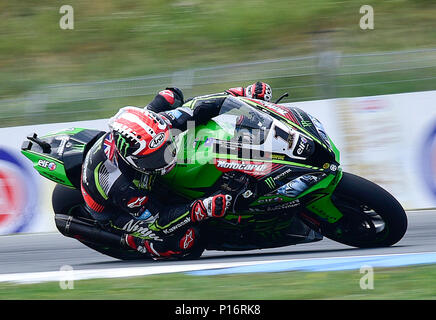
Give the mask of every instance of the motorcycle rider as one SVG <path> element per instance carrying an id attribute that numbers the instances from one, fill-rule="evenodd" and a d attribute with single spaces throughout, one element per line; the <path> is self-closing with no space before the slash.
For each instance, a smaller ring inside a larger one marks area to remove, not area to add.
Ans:
<path id="1" fill-rule="evenodd" d="M 211 196 L 199 199 L 189 204 L 177 205 L 164 204 L 153 195 L 153 182 L 157 176 L 167 174 L 176 164 L 176 148 L 173 136 L 170 130 L 177 129 L 184 132 L 188 121 L 193 121 L 197 124 L 205 123 L 213 117 L 218 115 L 220 107 L 228 96 L 242 96 L 270 101 L 272 94 L 271 88 L 267 83 L 258 82 L 248 87 L 232 88 L 221 93 L 193 98 L 183 106 L 184 102 L 183 92 L 176 88 L 167 88 L 158 93 L 149 105 L 142 109 L 135 107 L 125 107 L 109 120 L 109 131 L 93 145 L 87 154 L 82 167 L 81 190 L 88 213 L 104 228 L 122 235 L 126 246 L 156 258 L 183 257 L 199 245 L 199 232 L 196 224 L 205 219 L 223 217 L 232 200 L 232 195 L 218 192 Z"/>

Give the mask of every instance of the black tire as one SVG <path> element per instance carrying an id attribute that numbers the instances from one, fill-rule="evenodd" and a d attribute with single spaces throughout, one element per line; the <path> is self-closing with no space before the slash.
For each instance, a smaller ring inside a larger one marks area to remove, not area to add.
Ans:
<path id="1" fill-rule="evenodd" d="M 84 202 L 84 200 L 80 190 L 71 188 L 58 184 L 54 188 L 52 195 L 52 206 L 55 214 L 60 214 L 71 215 L 75 216 L 80 215 L 82 206 Z"/>
<path id="2" fill-rule="evenodd" d="M 146 260 L 150 261 L 151 259 L 150 257 L 139 252 L 135 250 L 131 250 L 115 248 L 108 246 L 81 240 L 79 240 L 81 243 L 94 250 L 105 255 L 121 260 Z"/>
<path id="3" fill-rule="evenodd" d="M 388 192 L 378 185 L 359 176 L 344 172 L 342 178 L 332 196 L 332 200 L 335 205 L 344 215 L 342 218 L 332 225 L 326 226 L 322 232 L 326 237 L 338 242 L 348 245 L 361 248 L 384 247 L 393 245 L 402 239 L 407 229 L 408 222 L 406 214 L 400 203 Z"/>

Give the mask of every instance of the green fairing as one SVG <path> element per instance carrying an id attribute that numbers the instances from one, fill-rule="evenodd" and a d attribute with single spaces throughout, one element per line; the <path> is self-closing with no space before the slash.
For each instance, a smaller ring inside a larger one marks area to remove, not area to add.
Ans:
<path id="1" fill-rule="evenodd" d="M 87 129 L 81 128 L 70 128 L 72 129 L 67 129 L 60 131 L 52 133 L 42 136 L 41 137 L 41 138 L 45 138 L 57 136 L 64 135 L 74 135 L 79 133 Z"/>
<path id="2" fill-rule="evenodd" d="M 343 215 L 335 206 L 331 200 L 331 196 L 342 176 L 342 171 L 339 171 L 337 175 L 330 175 L 311 188 L 310 188 L 300 195 L 301 198 L 307 194 L 312 193 L 312 195 L 320 195 L 311 202 L 306 206 L 307 209 L 316 214 L 322 218 L 326 219 L 329 223 L 333 223 L 339 220 Z"/>
<path id="3" fill-rule="evenodd" d="M 178 163 L 172 171 L 162 179 L 172 190 L 190 199 L 194 199 L 204 196 L 203 188 L 211 187 L 223 173 L 215 167 L 215 159 L 250 160 L 252 159 L 241 159 L 234 155 L 213 153 L 213 144 L 205 143 L 210 138 L 221 140 L 229 140 L 233 137 L 215 122 L 211 120 L 208 124 L 190 129 L 179 137 L 178 149 L 185 151 L 178 154 Z M 264 204 L 269 199 L 280 198 L 280 204 L 291 202 L 310 194 L 314 199 L 307 205 L 307 209 L 331 223 L 338 221 L 342 216 L 341 212 L 335 207 L 331 200 L 331 196 L 343 173 L 339 170 L 335 173 L 330 173 L 323 179 L 295 198 L 279 195 L 261 196 L 249 206 L 254 207 Z M 327 150 L 331 151 L 336 161 L 339 161 L 339 151 L 329 138 L 330 147 L 299 126 L 283 118 L 284 122 L 305 133 Z M 281 160 L 264 160 L 267 162 L 287 165 L 310 170 L 314 172 L 324 172 L 325 169 L 311 166 L 307 164 Z M 226 215 L 226 220 L 243 219 L 250 219 L 254 215 L 240 212 L 235 215 L 230 214 Z M 265 182 L 272 187 L 275 180 L 270 179 Z M 253 106 L 255 102 L 243 100 Z"/>
<path id="4" fill-rule="evenodd" d="M 330 138 L 329 137 L 330 144 L 335 156 L 335 161 L 338 163 L 340 163 L 340 152 L 337 148 L 336 146 Z"/>
<path id="5" fill-rule="evenodd" d="M 23 144 L 21 152 L 25 156 L 32 161 L 35 169 L 43 176 L 57 183 L 73 188 L 78 188 L 78 182 L 80 179 L 80 170 L 83 160 L 83 156 L 87 143 L 92 142 L 100 136 L 101 131 L 81 128 L 66 129 L 36 138 L 45 143 L 50 145 L 50 149 L 48 153 L 43 151 L 39 144 L 31 139 L 35 139 L 36 135 L 29 139 L 32 143 Z"/>
<path id="6" fill-rule="evenodd" d="M 75 188 L 69 180 L 66 175 L 66 174 L 63 162 L 62 162 L 57 159 L 48 156 L 44 156 L 40 154 L 30 151 L 26 151 L 22 150 L 23 155 L 25 156 L 34 163 L 34 168 L 43 176 L 51 180 L 69 187 Z M 47 167 L 40 166 L 40 160 L 55 164 L 55 169 L 51 170 Z"/>
<path id="7" fill-rule="evenodd" d="M 214 160 L 216 155 L 213 151 L 213 144 L 204 145 L 208 138 L 214 138 L 224 140 L 230 139 L 232 136 L 224 132 L 216 122 L 209 122 L 207 125 L 199 126 L 190 129 L 178 137 L 178 150 L 182 150 L 185 152 L 179 152 L 176 167 L 168 174 L 161 179 L 173 190 L 188 198 L 193 199 L 203 196 L 204 192 L 197 190 L 212 186 L 223 173 L 215 167 Z"/>
<path id="8" fill-rule="evenodd" d="M 229 154 L 215 150 L 215 140 L 227 141 L 233 138 L 234 133 L 226 128 L 227 124 L 210 121 L 205 125 L 188 128 L 188 130 L 178 136 L 177 141 L 179 151 L 177 165 L 172 171 L 159 179 L 172 191 L 190 200 L 203 197 L 224 173 L 216 167 L 216 159 L 246 161 L 253 160 L 240 158 L 234 154 Z M 296 197 L 291 197 L 277 194 L 261 196 L 250 204 L 250 208 L 270 204 L 284 204 L 307 197 L 311 201 L 305 202 L 307 209 L 331 223 L 338 221 L 342 216 L 341 212 L 334 206 L 331 200 L 331 196 L 342 175 L 341 171 L 333 172 L 305 163 L 273 159 L 262 159 L 264 163 L 280 164 L 309 173 L 323 173 L 327 175 L 317 183 Z M 60 160 L 28 150 L 22 153 L 33 162 L 36 170 L 42 175 L 56 182 L 72 187 L 74 186 L 67 178 L 63 164 Z M 293 128 L 307 135 L 330 153 L 339 164 L 339 151 L 329 138 L 329 143 L 320 141 L 320 138 L 316 137 L 304 128 L 277 114 L 282 118 L 282 122 Z M 233 213 L 229 212 L 226 216 L 226 220 L 238 220 L 254 221 L 255 213 L 251 212 L 241 212 Z M 85 129 L 78 129 L 66 130 L 44 137 L 53 137 L 57 135 L 75 135 Z M 57 167 L 51 170 L 38 164 L 40 159 L 55 163 Z M 273 190 L 276 184 L 273 178 L 269 178 L 264 182 Z M 241 99 L 252 106 L 256 105 L 260 109 L 264 108 L 251 100 Z"/>

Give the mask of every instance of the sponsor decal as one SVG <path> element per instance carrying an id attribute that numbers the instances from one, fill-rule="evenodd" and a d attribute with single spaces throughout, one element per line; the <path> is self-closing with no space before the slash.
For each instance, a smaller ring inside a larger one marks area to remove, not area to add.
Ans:
<path id="1" fill-rule="evenodd" d="M 330 165 L 330 170 L 333 172 L 337 171 L 337 166 L 335 164 L 331 164 L 333 165 Z"/>
<path id="2" fill-rule="evenodd" d="M 219 160 L 217 159 L 215 164 L 218 169 L 223 172 L 235 170 L 236 171 L 241 171 L 249 174 L 258 175 L 263 175 L 269 172 L 271 166 L 269 164 L 260 162 L 259 163 L 255 162 L 247 161 L 237 161 Z"/>
<path id="3" fill-rule="evenodd" d="M 265 182 L 269 188 L 273 190 L 273 188 L 274 190 L 276 186 L 275 181 L 273 177 L 270 177 L 266 179 Z"/>
<path id="4" fill-rule="evenodd" d="M 179 245 L 181 249 L 187 250 L 187 249 L 191 248 L 194 243 L 195 236 L 194 231 L 191 227 L 190 229 L 188 229 L 186 233 L 182 238 L 180 241 Z"/>
<path id="5" fill-rule="evenodd" d="M 157 148 L 162 145 L 165 140 L 165 134 L 162 132 L 158 134 L 150 141 L 149 148 L 153 149 Z"/>
<path id="6" fill-rule="evenodd" d="M 287 209 L 296 207 L 300 205 L 300 203 L 299 199 L 297 199 L 290 202 L 285 203 L 275 206 L 266 208 L 266 211 L 273 211 Z"/>
<path id="7" fill-rule="evenodd" d="M 58 156 L 62 156 L 64 152 L 66 145 L 67 147 L 67 142 L 69 141 L 70 137 L 69 136 L 65 136 L 60 138 L 60 140 L 61 140 L 59 145 L 57 149 L 57 154 Z"/>
<path id="8" fill-rule="evenodd" d="M 183 226 L 192 221 L 191 220 L 189 214 L 186 218 L 177 224 L 167 229 L 161 230 L 166 234 L 168 234 L 173 232 Z"/>
<path id="9" fill-rule="evenodd" d="M 285 155 L 281 154 L 272 154 L 271 157 L 271 159 L 276 160 L 283 160 L 285 159 Z"/>
<path id="10" fill-rule="evenodd" d="M 37 193 L 38 189 L 33 178 L 33 172 L 26 166 L 12 153 L 0 147 L 0 234 L 4 234 L 17 233 L 27 231 L 32 222 L 36 214 L 35 210 L 37 207 Z"/>
<path id="11" fill-rule="evenodd" d="M 121 154 L 125 157 L 127 153 L 127 151 L 130 146 L 126 139 L 123 136 L 119 135 L 115 143 L 116 147 L 120 153 Z M 109 143 L 111 142 L 107 142 L 106 146 L 109 146 Z M 110 150 L 108 150 L 108 153 L 110 153 Z"/>
<path id="12" fill-rule="evenodd" d="M 301 205 L 300 199 L 296 199 L 289 202 L 284 203 L 276 204 L 271 203 L 270 205 L 265 207 L 263 206 L 260 208 L 249 208 L 248 210 L 251 212 L 268 212 L 282 210 L 297 207 Z M 271 198 L 272 200 L 275 198 Z"/>
<path id="13" fill-rule="evenodd" d="M 134 197 L 130 199 L 127 203 L 127 207 L 130 208 L 135 208 L 143 206 L 147 201 L 148 199 L 147 195 L 142 197 Z"/>
<path id="14" fill-rule="evenodd" d="M 175 120 L 181 117 L 182 116 L 182 112 L 178 110 L 169 110 L 171 111 L 167 111 L 165 114 L 169 116 L 172 120 Z"/>
<path id="15" fill-rule="evenodd" d="M 283 172 L 274 177 L 274 181 L 278 181 L 288 176 L 292 171 L 292 170 L 293 169 L 289 168 L 287 169 Z"/>
<path id="16" fill-rule="evenodd" d="M 275 197 L 271 198 L 259 199 L 257 202 L 260 204 L 262 204 L 274 202 L 279 202 L 283 201 L 283 198 L 281 197 Z"/>
<path id="17" fill-rule="evenodd" d="M 113 138 L 112 134 L 108 134 L 104 140 L 103 147 L 104 152 L 106 156 L 109 160 L 112 160 L 114 155 L 115 149 L 115 142 L 113 139 Z"/>
<path id="18" fill-rule="evenodd" d="M 204 206 L 203 206 L 201 201 L 196 201 L 192 210 L 193 214 L 193 220 L 197 221 L 195 222 L 201 221 L 207 218 L 207 217 Z"/>
<path id="19" fill-rule="evenodd" d="M 299 145 L 298 143 L 298 148 L 296 150 L 297 155 L 301 155 L 304 151 L 306 147 L 307 143 L 307 139 L 306 139 L 302 136 L 300 136 Z"/>
<path id="20" fill-rule="evenodd" d="M 267 102 L 263 102 L 263 105 L 267 107 L 269 109 L 276 112 L 285 117 L 288 115 L 289 111 L 289 110 L 278 105 L 276 105 L 272 103 Z"/>
<path id="21" fill-rule="evenodd" d="M 245 191 L 242 195 L 245 199 L 246 199 L 252 196 L 253 194 L 254 193 L 250 190 Z"/>
<path id="22" fill-rule="evenodd" d="M 48 165 L 48 169 L 51 171 L 54 171 L 56 168 L 56 164 L 52 162 L 51 161 Z"/>
<path id="23" fill-rule="evenodd" d="M 317 175 L 319 174 L 305 174 L 289 182 L 278 189 L 276 193 L 290 197 L 296 197 L 306 190 L 310 187 L 314 185 L 326 176 L 325 174 Z"/>
<path id="24" fill-rule="evenodd" d="M 56 168 L 57 167 L 55 163 L 53 162 L 51 162 L 45 159 L 39 159 L 38 162 L 38 166 L 49 169 L 50 171 L 54 171 Z"/>
<path id="25" fill-rule="evenodd" d="M 275 126 L 274 131 L 275 129 L 275 133 L 274 137 L 277 139 L 281 139 L 287 143 L 288 144 L 288 148 L 291 149 L 293 145 L 294 141 L 294 134 L 285 131 L 279 127 L 277 126 Z"/>
<path id="26" fill-rule="evenodd" d="M 274 104 L 269 102 L 262 102 L 261 104 L 267 108 L 268 109 L 274 112 L 291 121 L 297 124 L 299 123 L 291 111 L 287 108 L 281 105 Z"/>
<path id="27" fill-rule="evenodd" d="M 140 237 L 157 241 L 164 241 L 154 233 L 148 228 L 148 223 L 144 224 L 144 221 L 140 220 L 132 219 L 124 225 L 122 229 L 130 233 L 140 234 Z"/>
<path id="28" fill-rule="evenodd" d="M 297 108 L 292 108 L 292 109 L 297 115 L 300 120 L 301 121 L 299 122 L 304 121 L 307 119 L 302 115 L 305 114 L 303 111 Z"/>
<path id="29" fill-rule="evenodd" d="M 313 149 L 315 148 L 312 147 L 313 143 L 308 139 L 301 135 L 300 135 L 299 139 L 295 147 L 293 154 L 296 156 L 303 157 L 307 157 L 309 156 L 313 153 Z"/>
<path id="30" fill-rule="evenodd" d="M 381 111 L 387 108 L 387 104 L 385 100 L 381 99 L 365 99 L 361 101 L 356 101 L 357 106 L 357 110 L 360 112 L 374 112 Z"/>
<path id="31" fill-rule="evenodd" d="M 312 126 L 312 122 L 308 120 L 303 120 L 302 122 L 301 120 L 301 125 L 304 127 L 310 127 Z"/>
<path id="32" fill-rule="evenodd" d="M 170 105 L 174 104 L 175 100 L 173 92 L 170 90 L 164 90 L 159 92 L 159 93 Z"/>
<path id="33" fill-rule="evenodd" d="M 147 220 L 152 216 L 151 212 L 147 209 L 141 213 L 139 217 L 136 218 L 139 220 Z"/>

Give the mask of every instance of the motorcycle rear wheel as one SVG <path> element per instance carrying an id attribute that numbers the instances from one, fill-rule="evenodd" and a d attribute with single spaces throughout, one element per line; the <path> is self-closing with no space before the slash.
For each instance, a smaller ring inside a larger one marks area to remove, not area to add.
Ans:
<path id="1" fill-rule="evenodd" d="M 332 201 L 338 209 L 345 215 L 334 224 L 322 227 L 322 234 L 328 238 L 350 246 L 362 248 L 387 247 L 393 245 L 402 239 L 407 229 L 407 216 L 401 204 L 388 192 L 377 184 L 356 175 L 344 172 L 343 176 L 332 196 Z"/>

